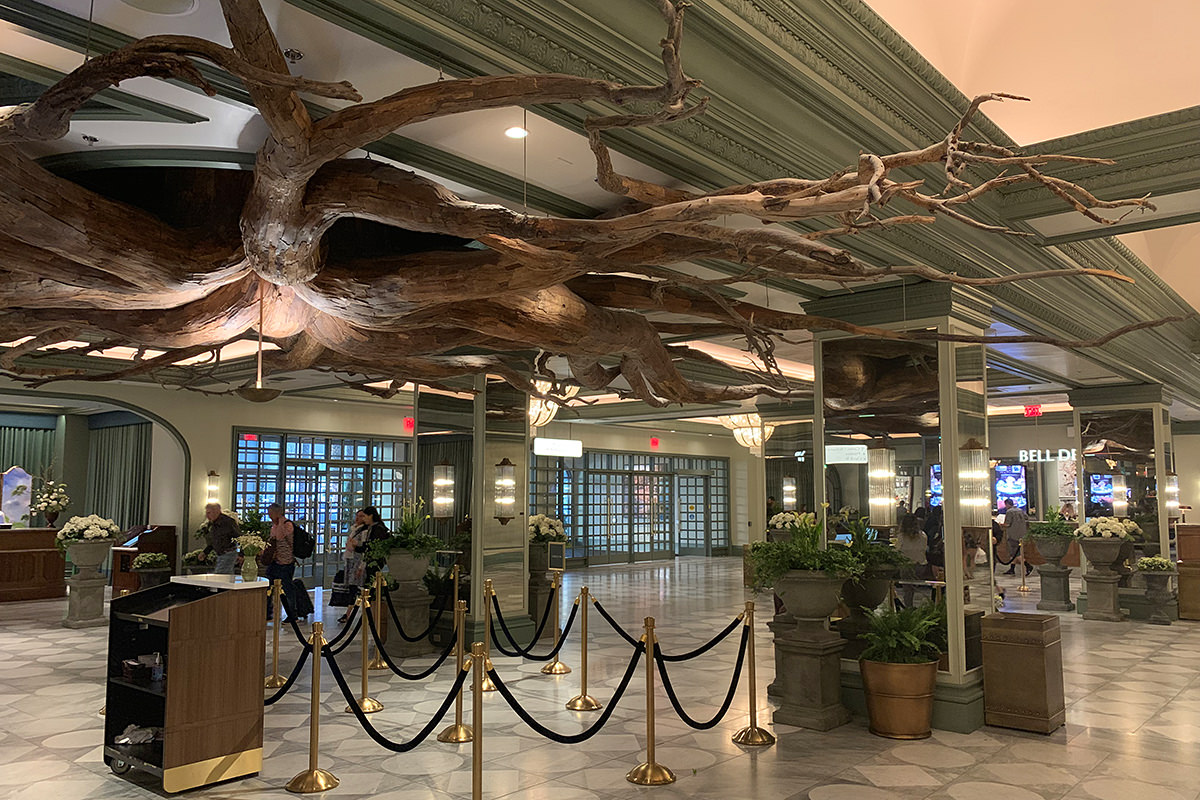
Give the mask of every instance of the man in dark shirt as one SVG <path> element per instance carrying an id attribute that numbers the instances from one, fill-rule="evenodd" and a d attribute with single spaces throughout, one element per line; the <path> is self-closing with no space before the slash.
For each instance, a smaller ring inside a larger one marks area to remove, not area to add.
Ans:
<path id="1" fill-rule="evenodd" d="M 209 523 L 209 543 L 216 556 L 214 572 L 218 574 L 235 574 L 238 553 L 234 540 L 241 533 L 237 521 L 228 515 L 223 514 L 219 503 L 214 502 L 206 505 L 205 516 Z"/>

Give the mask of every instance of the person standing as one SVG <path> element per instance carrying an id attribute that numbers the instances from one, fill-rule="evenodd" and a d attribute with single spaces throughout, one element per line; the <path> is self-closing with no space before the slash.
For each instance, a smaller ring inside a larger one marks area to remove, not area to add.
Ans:
<path id="1" fill-rule="evenodd" d="M 344 560 L 344 583 L 348 586 L 360 587 L 364 584 L 365 576 L 365 559 L 367 543 L 371 528 L 371 524 L 363 510 L 358 510 L 356 514 L 350 533 L 347 538 Z M 338 618 L 338 623 L 345 623 L 348 618 L 349 611 Z"/>
<path id="2" fill-rule="evenodd" d="M 1016 507 L 1012 499 L 1005 499 L 1004 503 L 1005 509 L 1004 519 L 1002 526 L 1005 532 L 1009 554 L 1013 561 L 1012 566 L 1004 573 L 1010 575 L 1015 574 L 1015 570 L 1018 563 L 1024 566 L 1026 576 L 1032 572 L 1032 567 L 1024 562 L 1023 557 L 1018 555 L 1022 541 L 1028 533 L 1028 518 L 1023 509 Z"/>
<path id="3" fill-rule="evenodd" d="M 234 541 L 240 534 L 239 525 L 235 519 L 223 513 L 220 503 L 212 502 L 205 505 L 205 516 L 209 524 L 208 541 L 215 555 L 214 570 L 215 574 L 235 574 L 238 552 Z"/>
<path id="4" fill-rule="evenodd" d="M 904 514 L 899 520 L 896 548 L 912 562 L 912 566 L 904 568 L 906 582 L 901 586 L 902 602 L 907 607 L 912 607 L 915 590 L 914 580 L 928 580 L 927 536 L 920 528 L 917 517 L 911 514 Z"/>
<path id="5" fill-rule="evenodd" d="M 294 552 L 294 524 L 285 517 L 283 506 L 277 503 L 272 503 L 267 510 L 271 525 L 268 543 L 274 547 L 274 559 L 267 567 L 266 576 L 269 581 L 281 580 L 285 608 L 288 612 L 288 617 L 284 622 L 291 622 L 294 617 L 294 609 L 299 608 L 294 579 L 296 562 Z M 268 597 L 268 618 L 272 617 L 271 601 Z"/>

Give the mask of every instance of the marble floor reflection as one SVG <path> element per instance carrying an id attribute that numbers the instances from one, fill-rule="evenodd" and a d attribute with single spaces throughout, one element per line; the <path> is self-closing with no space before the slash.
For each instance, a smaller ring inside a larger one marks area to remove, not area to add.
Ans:
<path id="1" fill-rule="evenodd" d="M 1086 622 L 1073 613 L 1062 615 L 1068 725 L 1048 737 L 988 727 L 968 735 L 940 732 L 921 742 L 898 742 L 871 736 L 862 717 L 827 734 L 774 725 L 779 743 L 769 748 L 744 748 L 730 742 L 729 735 L 745 724 L 748 705 L 744 691 L 738 691 L 726 720 L 710 731 L 693 730 L 677 719 L 660 687 L 657 693 L 657 760 L 674 771 L 679 781 L 666 787 L 638 787 L 624 781 L 625 772 L 643 760 L 646 739 L 642 669 L 602 732 L 580 745 L 558 745 L 532 732 L 494 692 L 484 700 L 484 797 L 538 800 L 603 800 L 636 796 L 834 800 L 888 800 L 892 798 L 950 798 L 954 800 L 1049 800 L 1053 798 L 1192 800 L 1200 796 L 1200 624 L 1187 621 L 1163 628 L 1140 622 Z M 113 776 L 101 761 L 106 629 L 70 630 L 60 627 L 65 601 L 0 604 L 0 798 L 139 798 L 163 795 L 146 775 Z M 584 583 L 628 632 L 639 636 L 644 616 L 654 616 L 664 651 L 680 653 L 707 641 L 754 598 L 742 587 L 741 559 L 683 559 L 567 573 L 565 595 L 573 598 Z M 322 681 L 321 765 L 342 779 L 328 797 L 403 800 L 471 797 L 471 748 L 428 741 L 409 754 L 390 753 L 365 736 L 327 676 Z M 283 784 L 307 764 L 310 679 L 305 675 L 289 695 L 265 711 L 265 763 L 260 775 L 190 792 L 189 797 L 229 799 L 290 797 Z M 565 734 L 585 730 L 596 715 L 566 711 L 562 704 L 578 692 L 579 641 L 573 636 L 561 658 L 576 671 L 561 677 L 541 676 L 538 663 L 496 656 L 494 665 L 521 703 L 542 723 Z M 408 682 L 386 672 L 371 672 L 371 692 L 386 708 L 370 718 L 384 735 L 399 742 L 416 734 L 446 696 L 453 670 L 449 664 L 424 681 Z M 728 687 L 737 648 L 736 635 L 697 660 L 671 664 L 670 675 L 689 714 L 702 720 L 716 712 Z M 606 704 L 629 661 L 630 647 L 592 612 L 589 692 Z M 756 634 L 760 688 L 773 678 L 771 636 L 761 624 Z M 1019 594 L 1020 578 L 1002 577 L 1010 610 L 1033 610 L 1037 593 Z M 356 648 L 338 658 L 353 686 L 357 686 Z M 294 663 L 298 646 L 286 630 L 283 664 Z M 762 696 L 759 720 L 770 726 L 772 705 Z M 318 612 L 335 630 L 340 609 Z M 410 671 L 430 662 L 416 657 L 403 664 Z"/>

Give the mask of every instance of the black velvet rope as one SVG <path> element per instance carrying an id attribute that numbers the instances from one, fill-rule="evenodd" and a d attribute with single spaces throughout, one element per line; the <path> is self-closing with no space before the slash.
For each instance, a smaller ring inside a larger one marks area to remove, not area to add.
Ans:
<path id="1" fill-rule="evenodd" d="M 524 649 L 518 645 L 508 628 L 504 620 L 497 596 L 493 593 L 491 597 L 493 612 L 489 621 L 492 637 L 492 643 L 501 654 L 512 657 L 525 656 L 531 651 L 541 637 L 549 618 L 555 596 L 558 590 L 557 588 L 552 588 L 539 623 L 536 629 L 529 647 Z M 516 652 L 509 651 L 501 644 L 495 630 L 495 624 L 498 621 L 505 636 Z"/>
<path id="2" fill-rule="evenodd" d="M 626 632 L 612 617 L 604 608 L 599 600 L 593 600 L 596 609 L 600 614 L 617 633 L 628 643 L 635 647 L 641 646 L 640 641 Z"/>
<path id="3" fill-rule="evenodd" d="M 354 621 L 353 625 L 347 625 L 339 635 L 325 645 L 326 650 L 332 655 L 338 655 L 348 647 L 353 644 L 361 628 L 362 622 L 361 616 Z"/>
<path id="4" fill-rule="evenodd" d="M 1023 554 L 1023 544 L 1017 548 L 1017 552 L 1011 555 L 1007 561 L 1001 558 L 994 548 L 993 549 L 992 554 L 997 563 L 1008 566 L 1013 564 L 1013 563 L 1017 557 Z"/>
<path id="5" fill-rule="evenodd" d="M 264 706 L 271 706 L 279 700 L 290 690 L 300 674 L 312 650 L 311 646 L 305 646 L 292 671 L 284 685 L 277 690 L 274 694 L 264 700 Z"/>
<path id="6" fill-rule="evenodd" d="M 521 720 L 539 735 L 561 744 L 576 744 L 588 740 L 602 729 L 609 719 L 619 703 L 628 686 L 645 651 L 644 643 L 638 642 L 637 648 L 634 652 L 626 671 L 613 696 L 594 724 L 578 734 L 567 735 L 558 733 L 537 722 L 519 703 L 494 669 L 489 669 L 488 674 L 497 690 Z"/>
<path id="7" fill-rule="evenodd" d="M 717 636 L 708 642 L 693 650 L 685 653 L 674 655 L 661 654 L 662 660 L 666 662 L 677 662 L 689 660 L 704 654 L 721 642 L 730 635 L 735 628 L 742 624 L 744 618 L 739 615 L 732 620 Z"/>
<path id="8" fill-rule="evenodd" d="M 406 680 L 420 680 L 434 673 L 446 660 L 453 651 L 457 640 L 457 627 L 452 631 L 447 645 L 432 665 L 423 671 L 416 673 L 408 673 L 394 663 L 381 642 L 373 615 L 367 614 L 366 618 L 376 645 L 376 651 L 392 672 Z"/>
<path id="9" fill-rule="evenodd" d="M 493 644 L 502 655 L 523 657 L 533 661 L 551 661 L 555 659 L 568 638 L 578 613 L 578 603 L 574 603 L 567 620 L 557 642 L 551 651 L 543 655 L 533 655 L 531 651 L 541 637 L 548 615 L 544 616 L 528 648 L 517 648 L 515 652 L 506 650 L 499 642 L 498 638 L 495 634 L 494 624 L 495 618 L 493 618 L 492 633 Z M 502 616 L 498 616 L 503 631 L 510 642 L 516 646 L 511 635 L 504 623 Z M 500 615 L 498 603 L 493 595 L 493 604 L 497 615 Z"/>
<path id="10" fill-rule="evenodd" d="M 353 640 L 353 635 L 359 630 L 356 621 L 357 606 L 350 609 L 346 625 L 338 634 L 327 641 L 325 647 L 336 648 L 336 653 L 345 648 L 346 644 L 342 643 L 339 648 L 338 644 L 349 634 L 349 640 Z M 309 645 L 308 638 L 303 633 L 295 619 L 291 619 L 287 624 L 290 626 L 298 642 L 305 646 Z"/>
<path id="11" fill-rule="evenodd" d="M 701 722 L 690 717 L 683 708 L 675 692 L 667 672 L 666 659 L 655 644 L 654 656 L 664 689 L 676 713 L 685 724 L 699 730 L 706 730 L 715 727 L 728 711 L 738 687 L 750 630 L 748 626 L 744 627 L 731 683 L 723 703 L 715 715 L 711 719 Z"/>
<path id="12" fill-rule="evenodd" d="M 468 673 L 466 667 L 459 672 L 449 693 L 432 719 L 408 742 L 394 742 L 383 735 L 376 729 L 361 709 L 335 659 L 330 656 L 327 660 L 334 679 L 348 703 L 349 707 L 370 738 L 387 750 L 398 753 L 410 752 L 422 743 L 433 731 L 442 720 L 462 688 Z"/>
<path id="13" fill-rule="evenodd" d="M 390 595 L 390 590 L 385 583 L 381 593 L 386 597 L 388 610 L 399 636 L 407 642 L 414 643 L 431 637 L 447 608 L 451 603 L 442 603 L 435 616 L 426 630 L 422 634 L 412 637 L 405 633 L 392 603 Z M 444 598 L 449 598 L 452 589 L 445 593 Z M 451 602 L 457 602 L 457 598 L 453 598 Z"/>

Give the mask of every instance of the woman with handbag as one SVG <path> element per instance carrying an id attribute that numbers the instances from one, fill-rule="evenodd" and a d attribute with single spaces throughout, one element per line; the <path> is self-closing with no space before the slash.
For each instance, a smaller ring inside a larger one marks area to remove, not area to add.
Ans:
<path id="1" fill-rule="evenodd" d="M 348 588 L 353 587 L 352 593 L 363 586 L 365 575 L 365 562 L 366 548 L 371 528 L 371 523 L 362 509 L 355 513 L 355 519 L 346 541 L 346 547 L 344 555 L 344 585 Z M 338 618 L 338 623 L 346 623 L 349 611 Z M 353 604 L 352 598 L 348 606 Z"/>

